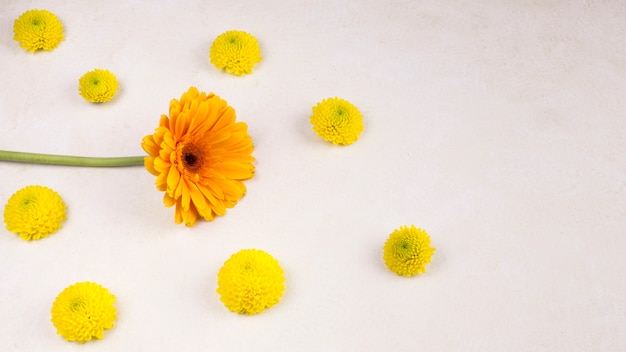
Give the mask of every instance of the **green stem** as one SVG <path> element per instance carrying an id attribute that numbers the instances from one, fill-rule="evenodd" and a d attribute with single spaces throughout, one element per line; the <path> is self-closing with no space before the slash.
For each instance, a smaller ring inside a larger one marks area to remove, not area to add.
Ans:
<path id="1" fill-rule="evenodd" d="M 61 155 L 57 155 L 8 151 L 0 150 L 0 161 L 7 161 L 29 163 L 47 164 L 73 166 L 98 167 L 116 167 L 142 165 L 144 164 L 144 156 L 122 157 L 84 157 Z"/>

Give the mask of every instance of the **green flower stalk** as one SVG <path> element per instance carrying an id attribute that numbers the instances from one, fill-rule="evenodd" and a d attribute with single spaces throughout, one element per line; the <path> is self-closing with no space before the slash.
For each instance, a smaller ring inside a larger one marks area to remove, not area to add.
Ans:
<path id="1" fill-rule="evenodd" d="M 120 157 L 86 157 L 62 155 L 18 152 L 0 150 L 0 161 L 6 161 L 26 163 L 46 164 L 72 166 L 95 167 L 118 167 L 144 165 L 144 156 Z"/>

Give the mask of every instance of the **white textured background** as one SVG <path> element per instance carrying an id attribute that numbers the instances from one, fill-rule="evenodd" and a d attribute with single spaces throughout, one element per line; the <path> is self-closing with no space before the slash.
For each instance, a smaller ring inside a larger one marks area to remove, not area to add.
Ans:
<path id="1" fill-rule="evenodd" d="M 38 242 L 26 242 L 0 228 L 0 351 L 626 351 L 626 142 L 626 6 L 623 1 L 510 0 L 434 1 L 146 1 L 140 0 L 68 1 L 0 0 L 0 149 L 94 156 L 143 155 L 140 139 L 153 131 L 172 98 L 177 98 L 192 85 L 225 98 L 247 124 L 254 141 L 257 173 L 248 183 L 248 195 L 224 217 L 189 228 L 173 224 L 173 210 L 163 206 L 152 176 L 142 168 L 95 169 L 0 163 L 0 201 L 4 204 L 19 188 L 36 183 L 56 189 L 68 204 L 68 219 L 59 232 Z M 217 272 L 228 256 L 244 248 L 260 248 L 277 257 L 286 272 L 287 288 L 281 303 L 252 318 L 228 312 L 215 292 Z M 52 301 L 66 286 L 84 280 L 99 282 L 117 296 L 118 320 L 103 340 L 81 345 L 63 340 L 49 321 Z M 427 273 L 407 280 L 387 271 L 382 260 L 382 246 L 390 231 L 406 223 L 427 229 L 437 250 Z M 365 130 L 356 144 L 341 148 L 323 142 L 312 131 L 307 120 L 314 103 L 331 96 L 341 96 L 356 105 L 364 115 Z M 238 77 L 217 71 L 207 60 L 212 39 L 230 28 L 248 31 L 260 40 L 263 58 L 250 76 Z M 13 19 L 31 8 L 49 9 L 64 22 L 66 38 L 55 51 L 30 54 L 12 40 Z M 122 87 L 113 101 L 100 105 L 86 103 L 77 92 L 78 77 L 97 67 L 115 72 Z"/>

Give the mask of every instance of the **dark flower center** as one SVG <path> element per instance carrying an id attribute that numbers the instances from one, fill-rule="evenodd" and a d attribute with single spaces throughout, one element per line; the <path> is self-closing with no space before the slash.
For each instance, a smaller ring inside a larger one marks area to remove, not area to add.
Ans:
<path id="1" fill-rule="evenodd" d="M 184 145 L 182 152 L 182 161 L 186 170 L 193 172 L 197 171 L 202 165 L 203 160 L 203 156 L 202 152 L 199 148 L 194 145 Z"/>

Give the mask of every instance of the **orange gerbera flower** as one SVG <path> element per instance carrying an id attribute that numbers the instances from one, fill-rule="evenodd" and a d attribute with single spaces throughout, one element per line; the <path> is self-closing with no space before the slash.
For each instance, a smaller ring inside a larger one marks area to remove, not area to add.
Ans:
<path id="1" fill-rule="evenodd" d="M 150 155 L 144 159 L 144 165 L 149 172 L 157 176 L 156 183 L 157 189 L 164 192 L 164 204 L 169 207 L 176 204 L 175 219 L 176 223 L 184 223 L 188 226 L 193 226 L 199 216 L 210 222 L 217 215 L 224 215 L 227 208 L 232 208 L 245 193 L 246 189 L 242 181 L 251 178 L 254 173 L 254 167 L 251 163 L 255 160 L 251 154 L 254 148 L 245 123 L 236 121 L 235 111 L 223 100 L 212 93 L 199 92 L 197 88 L 191 87 L 179 100 L 173 99 L 170 104 L 169 118 L 163 114 L 154 134 L 143 137 L 142 148 Z"/>

